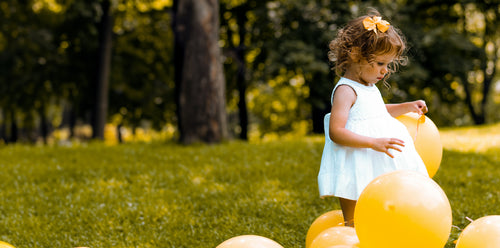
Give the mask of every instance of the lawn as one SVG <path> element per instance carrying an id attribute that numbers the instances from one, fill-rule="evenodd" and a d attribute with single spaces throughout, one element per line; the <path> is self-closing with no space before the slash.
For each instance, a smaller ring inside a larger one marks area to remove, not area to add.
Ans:
<path id="1" fill-rule="evenodd" d="M 71 247 L 84 246 L 96 248 L 125 247 L 189 247 L 212 248 L 232 237 L 245 234 L 260 235 L 274 240 L 286 248 L 304 247 L 307 230 L 314 219 L 327 211 L 340 208 L 336 199 L 319 199 L 316 179 L 323 146 L 323 137 L 316 136 L 292 140 L 282 140 L 260 143 L 230 142 L 218 145 L 205 146 L 201 145 L 189 146 L 154 142 L 147 144 L 137 143 L 113 146 L 95 143 L 70 146 L 27 146 L 17 145 L 0 147 L 0 240 L 8 242 L 19 248 L 28 247 Z M 441 166 L 434 178 L 446 193 L 452 206 L 454 227 L 446 248 L 452 248 L 460 232 L 469 222 L 466 218 L 476 219 L 483 216 L 499 214 L 500 184 L 500 125 L 476 128 L 442 129 L 441 136 L 445 149 Z"/>

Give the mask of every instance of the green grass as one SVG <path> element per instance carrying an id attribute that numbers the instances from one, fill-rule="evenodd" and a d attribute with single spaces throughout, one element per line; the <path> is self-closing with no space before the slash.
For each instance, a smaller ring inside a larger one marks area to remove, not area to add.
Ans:
<path id="1" fill-rule="evenodd" d="M 17 247 L 67 247 L 86 246 L 95 248 L 106 247 L 214 247 L 232 237 L 245 234 L 260 235 L 274 240 L 286 248 L 304 247 L 307 230 L 316 217 L 339 206 L 335 199 L 319 199 L 316 179 L 323 145 L 322 137 L 310 137 L 299 140 L 277 141 L 262 143 L 231 142 L 212 146 L 183 146 L 172 144 L 128 144 L 117 146 L 107 146 L 95 143 L 73 147 L 0 146 L 0 240 L 8 242 Z M 474 219 L 487 215 L 499 214 L 500 147 L 496 146 L 482 147 L 482 151 L 453 147 L 461 142 L 449 140 L 468 130 L 452 129 L 441 132 L 445 149 L 442 165 L 434 178 L 446 193 L 452 206 L 454 225 L 447 248 L 455 247 L 452 243 L 459 235 L 459 228 L 464 228 L 469 222 L 466 217 Z M 500 128 L 489 127 L 483 132 L 476 128 L 470 138 L 494 131 L 500 135 Z"/>

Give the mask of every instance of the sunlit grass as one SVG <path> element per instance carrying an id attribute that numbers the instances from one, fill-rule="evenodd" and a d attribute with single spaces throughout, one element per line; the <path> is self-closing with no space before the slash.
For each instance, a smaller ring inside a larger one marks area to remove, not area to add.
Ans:
<path id="1" fill-rule="evenodd" d="M 163 141 L 164 140 L 171 140 L 175 139 L 177 132 L 176 128 L 172 125 L 168 124 L 161 130 L 155 130 L 151 128 L 137 127 L 133 130 L 129 127 L 121 127 L 120 130 L 122 138 L 122 142 L 126 143 L 135 142 L 147 143 Z M 92 127 L 89 125 L 81 125 L 74 128 L 74 137 L 70 137 L 70 131 L 68 127 L 57 129 L 48 138 L 47 144 L 51 145 L 69 145 L 80 144 L 89 141 L 92 137 Z M 106 124 L 104 132 L 104 144 L 109 145 L 119 145 L 117 124 Z"/>
<path id="2" fill-rule="evenodd" d="M 308 225 L 314 217 L 337 205 L 318 199 L 315 178 L 321 144 L 306 141 L 296 142 L 289 141 L 263 144 L 251 144 L 235 142 L 212 146 L 181 146 L 173 144 L 127 144 L 119 146 L 110 146 L 95 143 L 70 147 L 5 146 L 0 149 L 2 172 L 0 176 L 0 239 L 21 247 L 212 247 L 226 239 L 238 234 L 251 233 L 278 239 L 289 246 L 302 244 Z"/>
<path id="3" fill-rule="evenodd" d="M 465 127 L 450 129 L 444 129 L 440 131 L 441 138 L 443 145 L 445 149 L 462 152 L 485 152 L 491 149 L 500 149 L 500 124 L 495 124 L 493 125 L 489 125 L 477 127 Z"/>
<path id="4" fill-rule="evenodd" d="M 286 248 L 304 247 L 307 230 L 314 219 L 327 211 L 339 208 L 336 199 L 319 199 L 316 179 L 323 146 L 323 136 L 300 138 L 278 139 L 267 142 L 232 142 L 209 146 L 184 146 L 156 141 L 111 145 L 103 143 L 74 143 L 70 146 L 0 146 L 0 239 L 21 247 L 213 247 L 234 236 L 246 234 L 260 235 L 275 240 Z M 453 210 L 453 230 L 446 248 L 452 248 L 460 232 L 469 222 L 466 217 L 474 219 L 488 215 L 499 214 L 500 184 L 500 149 L 497 145 L 500 126 L 441 130 L 441 135 L 445 150 L 441 166 L 434 178 L 447 194 Z"/>

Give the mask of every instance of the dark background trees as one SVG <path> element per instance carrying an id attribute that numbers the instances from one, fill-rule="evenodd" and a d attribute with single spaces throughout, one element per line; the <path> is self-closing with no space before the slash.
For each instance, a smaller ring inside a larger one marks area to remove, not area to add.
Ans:
<path id="1" fill-rule="evenodd" d="M 422 0 L 408 1 L 244 0 L 197 1 L 183 0 L 146 0 L 124 1 L 93 0 L 55 1 L 44 0 L 22 1 L 5 0 L 0 3 L 0 139 L 6 142 L 47 142 L 54 130 L 65 128 L 74 136 L 76 127 L 88 125 L 94 129 L 90 137 L 104 139 L 106 125 L 115 127 L 119 135 L 125 126 L 134 132 L 139 127 L 160 130 L 167 126 L 177 128 L 173 138 L 189 143 L 197 141 L 214 142 L 229 138 L 252 139 L 273 135 L 322 133 L 322 117 L 329 109 L 329 100 L 335 77 L 326 57 L 329 42 L 345 21 L 365 13 L 366 7 L 375 7 L 406 35 L 410 49 L 408 54 L 410 63 L 389 79 L 390 88 L 380 87 L 386 100 L 393 102 L 421 99 L 426 100 L 430 108 L 429 117 L 440 126 L 485 124 L 500 121 L 500 115 L 496 109 L 500 103 L 497 69 L 500 38 L 498 29 L 500 4 L 495 1 L 466 1 Z M 202 87 L 205 79 L 216 79 L 214 91 Z"/>

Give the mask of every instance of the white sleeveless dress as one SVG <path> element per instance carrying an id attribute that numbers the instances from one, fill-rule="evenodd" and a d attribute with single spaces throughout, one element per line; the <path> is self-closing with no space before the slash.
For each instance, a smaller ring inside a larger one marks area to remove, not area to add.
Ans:
<path id="1" fill-rule="evenodd" d="M 388 113 L 380 92 L 376 86 L 367 86 L 349 79 L 341 78 L 332 92 L 332 103 L 334 92 L 339 85 L 347 85 L 353 88 L 357 96 L 356 100 L 349 112 L 349 116 L 346 125 L 346 129 L 361 135 L 377 138 L 397 138 L 403 140 L 405 144 L 401 152 L 391 149 L 394 159 L 384 153 L 376 151 L 370 148 L 355 148 L 339 145 L 332 141 L 329 137 L 329 124 L 330 114 L 326 115 L 324 120 L 325 136 L 325 142 L 318 179 L 320 197 L 334 196 L 353 200 L 357 200 L 365 187 L 376 177 L 385 173 L 397 170 L 409 170 L 416 171 L 428 176 L 425 165 L 415 149 L 412 138 L 404 125 Z"/>

